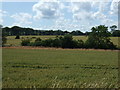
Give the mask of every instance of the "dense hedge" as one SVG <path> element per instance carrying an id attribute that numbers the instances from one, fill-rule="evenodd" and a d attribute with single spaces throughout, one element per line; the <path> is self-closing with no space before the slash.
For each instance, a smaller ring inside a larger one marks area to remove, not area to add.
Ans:
<path id="1" fill-rule="evenodd" d="M 98 42 L 93 41 L 91 38 L 87 38 L 89 39 L 85 42 L 81 40 L 73 40 L 72 36 L 70 35 L 64 35 L 66 36 L 61 37 L 63 36 L 58 37 L 58 35 L 55 39 L 51 39 L 50 37 L 50 39 L 42 40 L 39 38 L 37 38 L 34 42 L 30 42 L 31 40 L 30 39 L 26 39 L 22 40 L 22 41 L 21 45 L 24 46 L 40 46 L 49 47 L 53 47 L 60 48 L 58 47 L 63 48 L 87 48 L 102 49 L 116 49 L 116 46 L 111 42 L 109 41 L 111 40 L 105 41 L 101 41 L 101 44 L 98 40 Z"/>
<path id="2" fill-rule="evenodd" d="M 39 46 L 50 47 L 54 47 L 69 48 L 87 48 L 102 49 L 117 49 L 115 45 L 114 45 L 112 41 L 111 43 L 109 36 L 110 36 L 110 32 L 108 31 L 108 27 L 107 27 L 104 25 L 100 25 L 96 27 L 94 27 L 91 29 L 92 31 L 89 35 L 87 40 L 86 41 L 86 42 L 81 41 L 83 40 L 73 40 L 72 35 L 68 34 L 67 34 L 62 37 L 63 36 L 58 37 L 57 35 L 55 39 L 51 39 L 50 37 L 50 39 L 42 40 L 39 38 L 36 39 L 35 42 L 30 42 L 30 40 L 23 40 L 21 44 L 21 45 L 25 46 L 29 45 L 30 46 Z"/>
<path id="3" fill-rule="evenodd" d="M 24 46 L 38 46 L 51 47 L 55 47 L 59 48 L 57 47 L 66 48 L 83 48 L 84 46 L 84 42 L 81 40 L 73 40 L 72 36 L 68 34 L 68 35 L 63 36 L 65 37 L 60 36 L 58 37 L 57 35 L 55 39 L 51 39 L 50 37 L 50 39 L 42 40 L 39 38 L 37 38 L 34 42 L 30 42 L 30 39 L 26 39 L 22 40 L 22 41 L 21 45 Z"/>

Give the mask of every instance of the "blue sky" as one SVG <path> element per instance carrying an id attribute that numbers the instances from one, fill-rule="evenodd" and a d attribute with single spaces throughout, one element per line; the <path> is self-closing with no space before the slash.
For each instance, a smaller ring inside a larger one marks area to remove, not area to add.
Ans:
<path id="1" fill-rule="evenodd" d="M 99 25 L 103 25 L 110 26 L 116 24 L 117 26 L 118 22 L 118 16 L 117 11 L 118 13 L 118 8 L 117 5 L 119 4 L 114 1 L 116 0 L 113 0 L 109 2 L 61 2 L 58 0 L 53 0 L 56 2 L 45 2 L 45 0 L 41 0 L 38 2 L 2 2 L 2 8 L 0 11 L 0 16 L 2 16 L 0 22 L 3 26 L 7 26 L 11 27 L 13 26 L 30 27 L 36 29 L 50 30 L 50 29 L 54 30 L 58 30 L 57 29 L 70 31 L 75 30 L 80 30 L 84 32 L 86 31 L 90 31 L 91 27 Z"/>

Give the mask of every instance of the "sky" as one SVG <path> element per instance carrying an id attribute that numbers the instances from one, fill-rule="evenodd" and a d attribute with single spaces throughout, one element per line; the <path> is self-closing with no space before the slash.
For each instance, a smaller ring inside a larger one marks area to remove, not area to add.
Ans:
<path id="1" fill-rule="evenodd" d="M 88 1 L 72 2 L 65 2 L 58 0 L 39 0 L 41 1 L 31 2 L 2 2 L 2 8 L 0 8 L 0 25 L 1 23 L 4 27 L 6 26 L 10 27 L 14 26 L 27 27 L 33 28 L 37 30 L 61 30 L 66 31 L 80 30 L 84 32 L 89 31 L 93 26 L 104 25 L 108 26 L 109 27 L 112 25 L 118 25 L 118 0 L 110 0 L 99 2 L 92 1 L 86 2 Z"/>

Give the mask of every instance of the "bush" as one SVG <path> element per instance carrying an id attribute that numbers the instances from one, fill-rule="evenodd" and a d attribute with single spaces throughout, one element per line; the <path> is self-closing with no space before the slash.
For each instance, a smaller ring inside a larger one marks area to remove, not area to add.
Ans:
<path id="1" fill-rule="evenodd" d="M 42 46 L 42 42 L 40 41 L 38 41 L 30 44 L 33 46 Z"/>
<path id="2" fill-rule="evenodd" d="M 20 39 L 20 36 L 18 35 L 14 38 L 16 39 Z"/>
<path id="3" fill-rule="evenodd" d="M 59 38 L 58 35 L 55 39 L 51 39 L 50 37 L 50 39 L 42 40 L 39 38 L 36 39 L 35 42 L 30 42 L 30 39 L 24 39 L 21 44 L 23 46 L 38 46 L 51 47 L 55 47 L 59 48 L 57 47 L 66 48 L 88 48 L 103 49 L 116 49 L 116 46 L 110 41 L 110 37 L 109 39 L 108 37 L 105 33 L 103 34 L 102 35 L 99 30 L 99 33 L 94 31 L 94 32 L 91 33 L 85 43 L 84 44 L 83 40 L 73 40 L 72 36 L 68 34 L 63 37 L 60 36 Z M 102 36 L 103 35 L 105 36 Z"/>
<path id="4" fill-rule="evenodd" d="M 41 45 L 47 47 L 53 47 L 53 44 L 54 40 L 50 38 L 51 39 L 42 40 Z"/>
<path id="5" fill-rule="evenodd" d="M 77 43 L 77 48 L 84 48 L 84 44 L 83 40 L 78 40 Z"/>
<path id="6" fill-rule="evenodd" d="M 24 46 L 30 46 L 31 42 L 30 44 L 30 39 L 24 39 L 23 41 L 22 39 L 21 45 Z"/>
<path id="7" fill-rule="evenodd" d="M 53 45 L 52 43 L 53 47 L 57 47 L 57 48 L 62 46 L 62 41 L 58 38 L 57 38 L 53 40 Z"/>
<path id="8" fill-rule="evenodd" d="M 74 48 L 73 42 L 74 44 L 73 40 L 72 35 L 66 34 L 68 35 L 65 35 L 62 39 L 61 37 L 62 43 L 62 48 Z"/>
<path id="9" fill-rule="evenodd" d="M 39 38 L 36 39 L 35 42 L 29 43 L 27 40 L 26 42 L 24 41 L 26 43 L 27 41 L 28 44 L 24 44 L 24 45 L 37 46 L 51 47 L 55 47 L 59 48 L 57 47 L 68 48 L 83 48 L 84 44 L 85 43 L 81 40 L 77 40 L 79 41 L 73 40 L 73 39 L 71 35 L 66 35 L 63 37 L 60 36 L 59 38 L 57 35 L 55 39 L 51 39 L 50 37 L 50 39 L 42 40 Z"/>
<path id="10" fill-rule="evenodd" d="M 36 42 L 40 42 L 41 40 L 41 38 L 38 38 L 34 41 Z"/>

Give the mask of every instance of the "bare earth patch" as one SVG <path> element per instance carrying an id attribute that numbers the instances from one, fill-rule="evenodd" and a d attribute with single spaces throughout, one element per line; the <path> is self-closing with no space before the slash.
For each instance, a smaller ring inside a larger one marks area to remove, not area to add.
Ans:
<path id="1" fill-rule="evenodd" d="M 50 49 L 50 50 L 83 50 L 83 51 L 120 51 L 120 50 L 105 50 L 105 49 L 78 49 L 76 48 L 76 49 L 63 49 L 63 48 L 54 48 L 54 47 L 32 47 L 32 46 L 2 47 L 2 48 L 8 48 L 8 49 L 10 48 L 10 49 Z M 1 48 L 1 47 L 0 47 Z"/>

